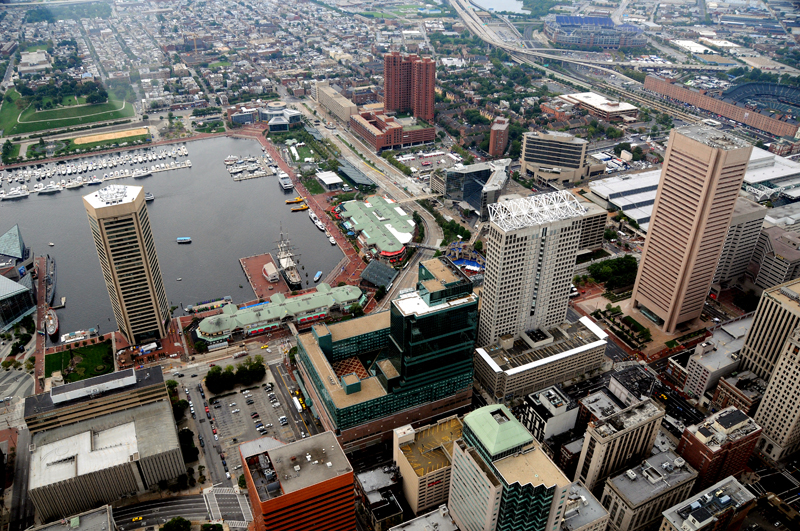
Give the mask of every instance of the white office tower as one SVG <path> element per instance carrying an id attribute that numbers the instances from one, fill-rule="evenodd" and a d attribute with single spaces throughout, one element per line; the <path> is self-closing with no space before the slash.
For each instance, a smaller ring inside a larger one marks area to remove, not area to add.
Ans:
<path id="1" fill-rule="evenodd" d="M 551 328 L 564 322 L 568 305 L 570 288 L 581 237 L 582 219 L 586 211 L 569 191 L 561 191 L 499 202 L 489 206 L 490 223 L 486 240 L 486 268 L 478 333 L 478 346 L 492 345 L 502 336 L 517 336 L 526 331 Z"/>

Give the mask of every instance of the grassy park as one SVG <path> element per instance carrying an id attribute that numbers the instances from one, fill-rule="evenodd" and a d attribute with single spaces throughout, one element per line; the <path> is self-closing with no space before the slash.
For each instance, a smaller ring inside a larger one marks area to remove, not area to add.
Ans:
<path id="1" fill-rule="evenodd" d="M 4 100 L 0 112 L 0 127 L 4 132 L 5 136 L 34 132 L 54 128 L 78 126 L 89 124 L 101 121 L 112 120 L 133 116 L 134 110 L 132 106 L 121 101 L 111 100 L 106 103 L 87 105 L 80 102 L 86 98 L 81 98 L 65 97 L 61 104 L 69 104 L 60 108 L 37 111 L 32 107 L 28 107 L 21 111 L 16 105 L 21 95 L 12 89 L 7 92 L 8 99 Z"/>
<path id="2" fill-rule="evenodd" d="M 63 373 L 70 365 L 74 365 L 74 370 L 64 377 L 66 382 L 73 382 L 96 376 L 113 372 L 113 354 L 109 353 L 111 347 L 109 343 L 98 343 L 89 345 L 47 355 L 45 359 L 45 377 L 50 377 L 53 371 L 59 371 Z"/>

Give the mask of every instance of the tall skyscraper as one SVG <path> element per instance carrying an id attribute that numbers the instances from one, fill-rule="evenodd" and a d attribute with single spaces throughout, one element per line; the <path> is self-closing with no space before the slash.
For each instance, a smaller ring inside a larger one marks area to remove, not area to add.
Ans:
<path id="1" fill-rule="evenodd" d="M 699 317 L 711 286 L 752 149 L 750 144 L 711 128 L 694 126 L 672 130 L 632 298 L 634 305 L 651 318 L 657 321 L 666 332 L 673 333 L 679 324 Z"/>
<path id="2" fill-rule="evenodd" d="M 384 55 L 384 111 L 412 112 L 413 116 L 429 122 L 434 121 L 435 87 L 435 63 L 430 57 L 421 58 L 415 54 L 404 56 L 397 52 Z"/>
<path id="3" fill-rule="evenodd" d="M 576 257 L 579 247 L 585 210 L 570 192 L 558 191 L 489 205 L 490 224 L 486 241 L 486 268 L 482 306 L 478 331 L 478 346 L 493 344 L 500 336 L 509 335 L 517 336 L 524 331 L 549 328 L 562 323 L 565 319 Z"/>
<path id="4" fill-rule="evenodd" d="M 493 122 L 490 131 L 489 151 L 488 152 L 491 157 L 501 157 L 505 151 L 508 144 L 509 120 L 501 117 L 496 117 Z"/>
<path id="5" fill-rule="evenodd" d="M 778 358 L 787 339 L 800 325 L 800 279 L 796 279 L 766 290 L 762 294 L 750 329 L 746 337 L 741 351 L 742 361 L 739 369 L 751 371 L 760 378 L 769 382 Z"/>
<path id="6" fill-rule="evenodd" d="M 551 531 L 559 527 L 567 501 L 567 490 L 570 483 L 561 471 L 550 459 L 539 444 L 504 405 L 482 407 L 466 415 L 463 420 L 462 440 L 456 441 L 453 450 L 449 505 L 453 519 L 463 531 Z"/>
<path id="7" fill-rule="evenodd" d="M 800 329 L 795 329 L 785 343 L 781 351 L 763 398 L 755 416 L 755 422 L 763 427 L 763 431 L 756 448 L 775 462 L 800 449 L 800 383 L 797 378 L 797 374 L 800 369 Z"/>
<path id="8" fill-rule="evenodd" d="M 584 442 L 576 474 L 575 481 L 581 480 L 588 489 L 594 491 L 601 481 L 612 474 L 622 471 L 649 454 L 653 446 L 665 412 L 656 405 L 651 398 L 642 401 L 602 420 L 590 423 L 586 431 Z"/>
<path id="9" fill-rule="evenodd" d="M 143 188 L 139 186 L 110 185 L 83 197 L 91 229 L 117 325 L 130 343 L 139 344 L 166 336 L 170 316 L 169 305 L 165 292 L 146 207 Z"/>

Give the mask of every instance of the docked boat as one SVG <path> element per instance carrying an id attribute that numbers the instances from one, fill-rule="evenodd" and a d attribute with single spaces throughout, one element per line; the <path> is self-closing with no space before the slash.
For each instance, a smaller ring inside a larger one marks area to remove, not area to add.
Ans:
<path id="1" fill-rule="evenodd" d="M 56 283 L 56 268 L 55 259 L 47 254 L 46 259 L 45 284 L 45 301 L 48 305 L 52 305 L 55 293 Z"/>
<path id="2" fill-rule="evenodd" d="M 138 169 L 133 172 L 133 177 L 136 178 L 141 178 L 146 177 L 152 175 L 152 172 L 146 169 Z"/>
<path id="3" fill-rule="evenodd" d="M 191 161 L 188 158 L 185 162 L 186 167 L 191 167 L 192 165 Z M 163 167 L 163 164 L 162 165 Z"/>
<path id="4" fill-rule="evenodd" d="M 47 185 L 40 185 L 37 191 L 37 194 L 48 194 L 57 193 L 62 191 L 62 186 L 51 180 Z"/>
<path id="5" fill-rule="evenodd" d="M 237 156 L 230 155 L 224 159 L 224 163 L 227 165 L 232 165 L 236 163 L 239 159 Z"/>
<path id="6" fill-rule="evenodd" d="M 337 243 L 334 237 L 330 235 L 329 240 L 332 245 L 336 245 Z"/>
<path id="7" fill-rule="evenodd" d="M 277 258 L 276 262 L 290 289 L 294 290 L 302 288 L 302 281 L 295 262 L 291 244 L 287 237 L 285 240 L 282 233 L 278 243 Z"/>
<path id="8" fill-rule="evenodd" d="M 286 205 L 287 204 L 291 204 L 302 203 L 305 199 L 304 197 L 298 196 L 293 199 L 289 199 L 285 200 Z"/>
<path id="9" fill-rule="evenodd" d="M 284 172 L 280 172 L 279 177 L 279 183 L 281 187 L 285 190 L 290 190 L 294 188 L 293 182 L 289 176 Z"/>
<path id="10" fill-rule="evenodd" d="M 44 319 L 45 329 L 48 335 L 52 336 L 57 334 L 59 325 L 58 319 L 54 310 L 48 309 L 45 315 Z"/>
<path id="11" fill-rule="evenodd" d="M 314 283 L 319 282 L 322 276 L 322 271 L 317 271 L 314 277 Z"/>
<path id="12" fill-rule="evenodd" d="M 76 189 L 82 187 L 83 187 L 84 183 L 82 178 L 78 177 L 79 178 L 73 179 L 68 181 L 65 187 L 67 189 Z"/>
<path id="13" fill-rule="evenodd" d="M 97 330 L 93 328 L 86 330 L 82 330 L 65 334 L 60 337 L 61 344 L 68 344 L 77 342 L 82 341 L 91 337 L 97 335 Z"/>
<path id="14" fill-rule="evenodd" d="M 315 223 L 318 229 L 324 232 L 326 230 L 325 227 L 325 226 L 321 221 L 317 220 Z"/>
<path id="15" fill-rule="evenodd" d="M 145 195 L 145 201 L 148 202 L 154 201 L 155 198 L 153 194 L 149 192 L 146 192 Z"/>
<path id="16" fill-rule="evenodd" d="M 12 188 L 8 193 L 4 193 L 0 195 L 0 200 L 15 200 L 25 198 L 31 194 L 27 188 L 24 184 L 23 186 Z"/>
<path id="17" fill-rule="evenodd" d="M 97 178 L 97 176 L 93 176 L 91 180 L 87 180 L 85 184 L 88 185 L 98 185 L 102 184 L 102 180 Z"/>
<path id="18" fill-rule="evenodd" d="M 176 239 L 178 244 L 190 244 L 192 241 L 191 237 L 179 237 Z"/>
<path id="19" fill-rule="evenodd" d="M 291 208 L 291 211 L 294 212 L 303 211 L 308 209 L 310 207 L 306 204 L 304 204 L 299 206 Z"/>
<path id="20" fill-rule="evenodd" d="M 240 173 L 245 171 L 247 170 L 243 167 L 239 166 L 235 166 L 228 169 L 231 174 L 235 174 Z"/>

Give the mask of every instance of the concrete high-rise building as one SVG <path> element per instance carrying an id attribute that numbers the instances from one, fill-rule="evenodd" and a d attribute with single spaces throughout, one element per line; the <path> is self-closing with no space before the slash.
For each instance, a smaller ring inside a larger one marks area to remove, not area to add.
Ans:
<path id="1" fill-rule="evenodd" d="M 584 483 L 593 492 L 603 479 L 628 467 L 650 453 L 665 413 L 652 399 L 648 398 L 643 401 L 633 405 L 611 416 L 597 422 L 590 423 L 587 429 L 575 479 Z"/>
<path id="2" fill-rule="evenodd" d="M 797 378 L 797 374 L 800 369 L 800 329 L 795 329 L 783 346 L 764 395 L 755 417 L 755 422 L 763 427 L 763 432 L 757 446 L 760 451 L 774 461 L 778 461 L 800 449 L 800 383 Z"/>
<path id="3" fill-rule="evenodd" d="M 435 87 L 435 61 L 428 57 L 421 58 L 415 54 L 404 56 L 397 52 L 384 55 L 384 111 L 412 112 L 415 117 L 430 122 L 434 121 Z"/>
<path id="4" fill-rule="evenodd" d="M 497 203 L 489 206 L 490 222 L 485 246 L 486 266 L 482 306 L 478 331 L 478 344 L 482 346 L 493 344 L 501 336 L 517 336 L 526 331 L 549 328 L 561 324 L 565 320 L 576 257 L 581 238 L 582 219 L 586 211 L 570 192 L 560 191 Z"/>
<path id="5" fill-rule="evenodd" d="M 609 528 L 613 531 L 637 531 L 647 529 L 662 516 L 662 511 L 682 500 L 689 495 L 698 475 L 697 471 L 687 465 L 684 459 L 668 451 L 650 456 L 639 465 L 607 480 L 600 502 L 609 512 Z"/>
<path id="6" fill-rule="evenodd" d="M 734 209 L 714 276 L 713 283 L 726 285 L 742 276 L 746 272 L 761 232 L 762 225 L 767 212 L 767 208 L 759 204 L 739 196 L 735 203 Z"/>
<path id="7" fill-rule="evenodd" d="M 663 518 L 659 531 L 739 531 L 749 511 L 756 506 L 756 497 L 732 476 L 717 483 L 709 488 L 683 500 L 662 513 Z"/>
<path id="8" fill-rule="evenodd" d="M 462 531 L 550 531 L 558 528 L 564 513 L 567 492 L 570 482 L 546 454 L 539 444 L 504 405 L 482 407 L 466 415 L 463 420 L 463 437 L 453 445 L 453 464 L 451 478 L 449 507 L 454 520 Z"/>
<path id="9" fill-rule="evenodd" d="M 356 528 L 355 517 L 354 476 L 352 467 L 332 432 L 328 431 L 287 444 L 268 437 L 258 439 L 241 444 L 239 449 L 253 514 L 256 531 L 293 531 L 301 529 L 314 529 L 322 531 L 351 531 Z"/>
<path id="10" fill-rule="evenodd" d="M 742 361 L 739 369 L 751 371 L 764 380 L 769 382 L 779 356 L 787 339 L 800 324 L 800 278 L 766 290 L 762 293 L 753 322 L 741 350 Z"/>
<path id="11" fill-rule="evenodd" d="M 143 188 L 139 186 L 111 185 L 83 197 L 91 229 L 117 325 L 130 344 L 140 344 L 151 340 L 166 338 L 170 317 L 170 310 L 164 287 L 146 206 Z"/>
<path id="12" fill-rule="evenodd" d="M 679 324 L 699 317 L 711 286 L 752 149 L 750 144 L 708 127 L 690 126 L 672 130 L 632 298 L 633 304 L 659 323 L 668 334 L 674 332 Z"/>
<path id="13" fill-rule="evenodd" d="M 523 142 L 520 160 L 521 167 L 520 173 L 525 176 L 533 177 L 541 182 L 552 182 L 564 184 L 580 181 L 588 177 L 604 174 L 606 168 L 605 164 L 598 161 L 593 162 L 587 156 L 588 142 L 584 139 L 578 138 L 568 133 L 552 131 L 545 132 L 528 132 L 523 134 Z"/>
<path id="14" fill-rule="evenodd" d="M 497 117 L 492 123 L 490 131 L 489 150 L 488 152 L 491 157 L 501 157 L 505 151 L 508 144 L 508 135 L 510 123 L 507 118 Z"/>
<path id="15" fill-rule="evenodd" d="M 414 514 L 416 515 L 446 503 L 449 496 L 452 459 L 452 446 L 454 441 L 462 437 L 462 423 L 455 415 L 433 424 L 416 429 L 409 425 L 394 429 L 393 446 L 393 459 L 402 477 L 403 492 Z"/>
<path id="16" fill-rule="evenodd" d="M 761 230 L 751 258 L 750 271 L 755 284 L 758 288 L 765 289 L 793 280 L 800 277 L 800 234 L 794 231 L 775 226 L 765 227 Z"/>
<path id="17" fill-rule="evenodd" d="M 701 423 L 685 428 L 676 451 L 700 473 L 697 483 L 698 489 L 704 489 L 729 476 L 736 476 L 743 472 L 755 448 L 762 431 L 760 427 L 744 413 L 732 406 L 710 416 Z"/>

